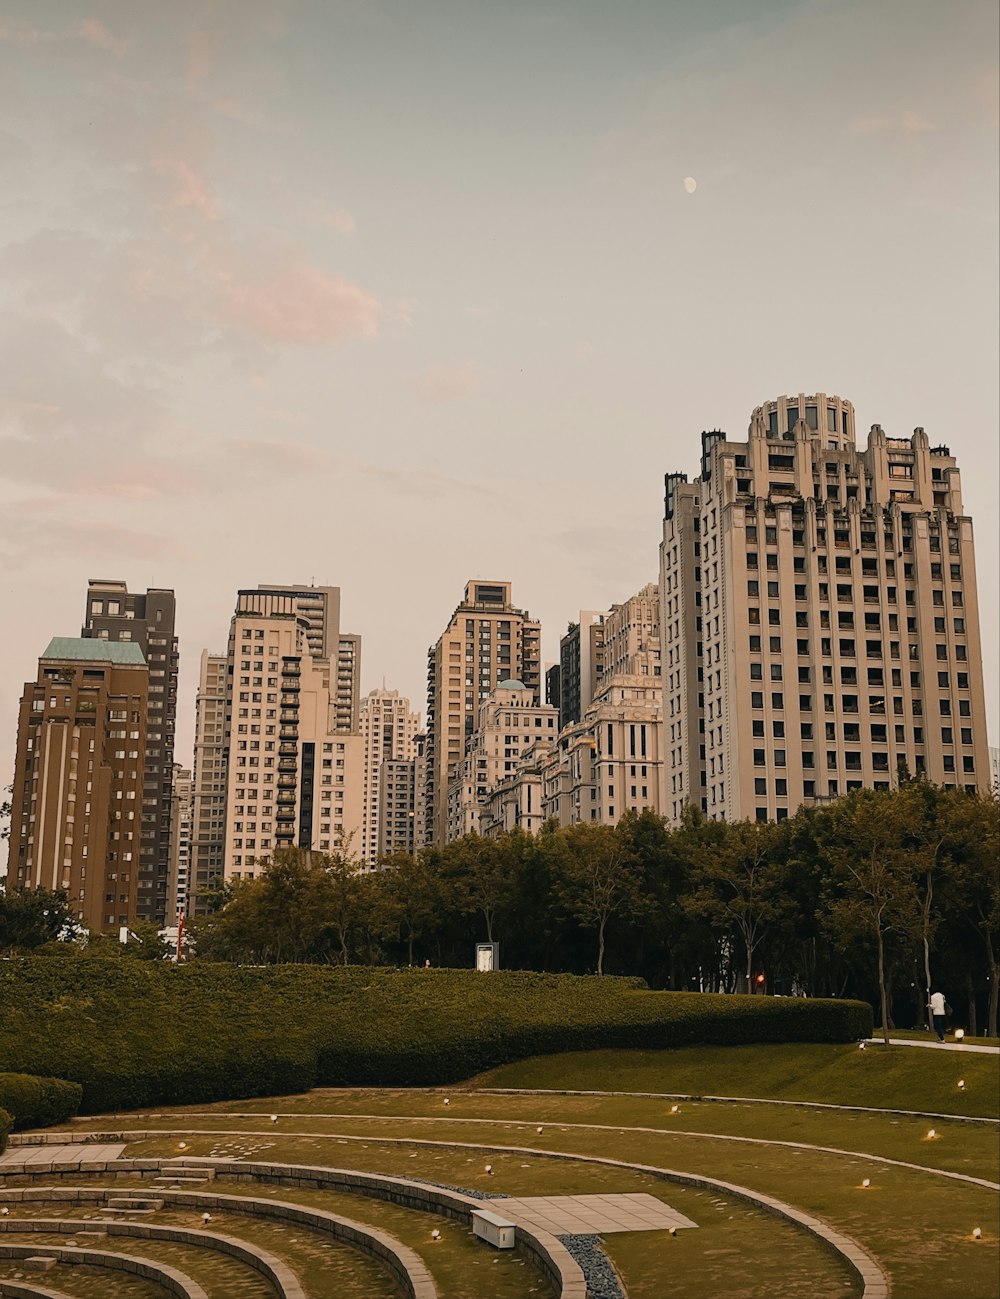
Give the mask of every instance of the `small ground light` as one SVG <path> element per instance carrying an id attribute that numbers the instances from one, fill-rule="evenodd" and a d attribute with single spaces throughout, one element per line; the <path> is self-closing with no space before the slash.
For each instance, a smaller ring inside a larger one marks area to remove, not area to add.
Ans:
<path id="1" fill-rule="evenodd" d="M 539 1125 L 536 1129 L 536 1134 L 541 1134 L 543 1131 L 543 1126 Z"/>
<path id="2" fill-rule="evenodd" d="M 972 1234 L 974 1239 L 978 1240 L 981 1239 L 982 1231 L 980 1227 L 973 1228 Z"/>
<path id="3" fill-rule="evenodd" d="M 859 1049 L 863 1051 L 864 1050 L 866 1049 L 866 1044 L 863 1040 L 859 1044 Z"/>
<path id="4" fill-rule="evenodd" d="M 431 1233 L 432 1240 L 436 1241 L 440 1239 L 441 1232 L 437 1229 L 433 1229 Z"/>
<path id="5" fill-rule="evenodd" d="M 871 1187 L 871 1182 L 870 1178 L 865 1177 L 862 1182 L 862 1187 L 867 1189 Z"/>
<path id="6" fill-rule="evenodd" d="M 178 1148 L 182 1150 L 187 1148 L 187 1143 L 183 1142 L 179 1142 L 178 1144 Z"/>
<path id="7" fill-rule="evenodd" d="M 7 1206 L 3 1206 L 0 1210 L 0 1216 L 9 1216 L 9 1210 Z"/>
<path id="8" fill-rule="evenodd" d="M 929 1139 L 936 1139 L 937 1135 L 936 1133 L 936 1129 L 932 1128 L 928 1130 L 927 1137 Z"/>
<path id="9" fill-rule="evenodd" d="M 957 1084 L 959 1089 L 964 1091 L 965 1087 L 965 1079 L 960 1079 Z"/>
<path id="10" fill-rule="evenodd" d="M 670 1112 L 675 1113 L 679 1112 L 679 1106 L 675 1104 L 671 1106 Z"/>
<path id="11" fill-rule="evenodd" d="M 485 1164 L 485 1172 L 489 1175 L 493 1175 L 493 1169 L 491 1164 Z"/>
<path id="12" fill-rule="evenodd" d="M 670 1237 L 676 1237 L 677 1231 L 677 1227 L 671 1227 L 668 1229 Z"/>
<path id="13" fill-rule="evenodd" d="M 446 1106 L 450 1105 L 450 1101 L 449 1098 L 444 1098 L 443 1103 Z"/>
<path id="14" fill-rule="evenodd" d="M 270 1117 L 270 1121 L 275 1124 L 278 1120 L 278 1115 L 272 1114 Z"/>
<path id="15" fill-rule="evenodd" d="M 211 1214 L 207 1211 L 202 1214 L 202 1219 L 203 1223 L 207 1225 L 211 1220 Z"/>
<path id="16" fill-rule="evenodd" d="M 965 1034 L 963 1029 L 956 1029 L 954 1034 L 956 1041 L 963 1041 Z"/>

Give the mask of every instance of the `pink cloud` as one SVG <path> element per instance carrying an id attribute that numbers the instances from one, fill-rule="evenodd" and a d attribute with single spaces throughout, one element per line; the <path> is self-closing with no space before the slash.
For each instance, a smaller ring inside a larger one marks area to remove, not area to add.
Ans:
<path id="1" fill-rule="evenodd" d="M 314 223 L 342 235 L 351 235 L 355 233 L 356 225 L 354 217 L 343 207 L 331 208 L 318 203 L 311 211 L 311 218 Z"/>
<path id="2" fill-rule="evenodd" d="M 936 129 L 930 121 L 915 111 L 907 109 L 896 113 L 863 117 L 853 119 L 850 125 L 851 134 L 860 135 L 890 134 L 897 133 L 909 135 L 930 133 Z"/>
<path id="3" fill-rule="evenodd" d="M 153 169 L 159 175 L 169 177 L 173 182 L 168 201 L 169 206 L 176 209 L 192 209 L 206 220 L 213 221 L 219 217 L 218 203 L 209 183 L 192 164 L 183 158 L 165 156 L 154 160 Z"/>
<path id="4" fill-rule="evenodd" d="M 84 40 L 119 57 L 124 55 L 128 46 L 128 40 L 117 37 L 97 19 L 89 18 L 80 22 L 79 33 Z"/>
<path id="5" fill-rule="evenodd" d="M 258 261 L 253 267 L 216 264 L 212 271 L 215 288 L 215 313 L 225 322 L 278 341 L 308 344 L 332 343 L 346 338 L 371 339 L 378 333 L 381 306 L 377 298 L 357 284 L 330 274 L 309 260 L 297 249 L 281 251 L 270 265 Z"/>
<path id="6" fill-rule="evenodd" d="M 416 391 L 422 399 L 432 402 L 445 402 L 473 393 L 481 386 L 482 376 L 479 368 L 473 361 L 458 365 L 441 365 L 431 366 L 417 382 Z"/>

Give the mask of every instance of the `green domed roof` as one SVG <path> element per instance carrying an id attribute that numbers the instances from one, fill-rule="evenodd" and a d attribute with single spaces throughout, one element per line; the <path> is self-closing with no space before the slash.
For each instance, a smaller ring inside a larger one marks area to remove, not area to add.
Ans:
<path id="1" fill-rule="evenodd" d="M 508 679 L 499 683 L 496 689 L 522 690 L 526 688 L 522 681 L 515 679 Z"/>

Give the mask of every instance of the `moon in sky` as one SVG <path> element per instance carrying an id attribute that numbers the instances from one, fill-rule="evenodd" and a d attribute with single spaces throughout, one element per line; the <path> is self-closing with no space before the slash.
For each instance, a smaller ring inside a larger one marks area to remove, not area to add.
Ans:
<path id="1" fill-rule="evenodd" d="M 685 189 L 689 194 L 693 194 L 698 186 L 695 178 L 689 176 L 684 179 L 683 185 Z"/>

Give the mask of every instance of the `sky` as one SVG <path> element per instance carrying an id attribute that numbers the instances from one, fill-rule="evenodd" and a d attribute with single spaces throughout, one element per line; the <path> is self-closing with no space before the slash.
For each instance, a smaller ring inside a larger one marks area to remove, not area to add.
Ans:
<path id="1" fill-rule="evenodd" d="M 656 577 L 665 472 L 697 472 L 700 430 L 719 426 L 742 439 L 754 406 L 784 393 L 825 391 L 854 401 L 859 431 L 879 422 L 892 437 L 922 426 L 957 455 L 975 528 L 991 743 L 998 743 L 998 30 L 993 0 L 420 0 L 5 0 L 0 9 L 0 561 L 5 633 L 0 639 L 0 781 L 13 771 L 17 701 L 51 635 L 78 634 L 90 576 L 176 589 L 181 660 L 177 759 L 189 764 L 199 652 L 223 649 L 238 587 L 305 581 L 341 586 L 343 628 L 362 634 L 363 689 L 388 684 L 425 706 L 425 658 L 472 577 L 512 580 L 515 602 L 541 619 L 547 660 L 576 610 L 607 607 Z"/>

